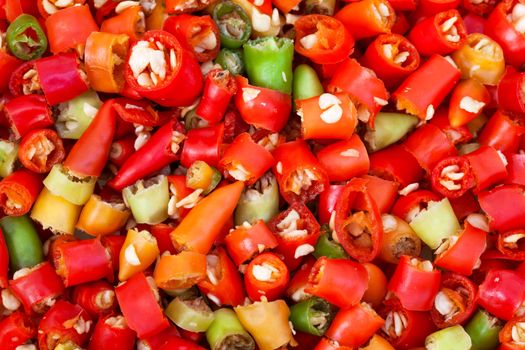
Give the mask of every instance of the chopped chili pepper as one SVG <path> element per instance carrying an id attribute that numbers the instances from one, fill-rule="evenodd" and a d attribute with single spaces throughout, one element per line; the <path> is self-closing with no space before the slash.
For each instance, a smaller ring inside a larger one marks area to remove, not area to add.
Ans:
<path id="1" fill-rule="evenodd" d="M 507 321 L 511 319 L 522 305 L 525 298 L 525 278 L 516 272 L 511 270 L 493 269 L 488 271 L 484 281 L 479 287 L 478 301 L 480 305 L 493 315 L 499 318 Z"/>
<path id="2" fill-rule="evenodd" d="M 237 265 L 241 265 L 262 251 L 269 249 L 275 249 L 278 245 L 278 241 L 267 226 L 262 220 L 258 220 L 253 225 L 244 223 L 242 225 L 238 226 L 225 237 L 225 243 L 229 254 L 235 263 Z"/>
<path id="3" fill-rule="evenodd" d="M 335 18 L 342 22 L 353 37 L 357 40 L 374 36 L 383 33 L 389 33 L 395 21 L 396 15 L 394 10 L 388 1 L 378 0 L 364 0 L 366 1 L 353 2 L 345 6 L 340 11 L 336 13 Z"/>
<path id="4" fill-rule="evenodd" d="M 0 320 L 0 342 L 6 350 L 17 350 L 15 349 L 36 336 L 37 332 L 36 326 L 29 316 L 20 311 L 17 311 Z"/>
<path id="5" fill-rule="evenodd" d="M 100 28 L 101 32 L 116 34 L 124 34 L 128 36 L 130 40 L 135 41 L 139 39 L 144 33 L 146 29 L 145 16 L 143 9 L 140 3 L 136 2 L 133 5 L 123 9 L 115 8 L 120 11 L 114 16 L 103 21 Z"/>
<path id="6" fill-rule="evenodd" d="M 0 219 L 0 224 L 8 251 L 9 257 L 10 269 L 14 272 L 20 269 L 28 267 L 30 268 L 40 263 L 44 260 L 42 244 L 31 220 L 26 216 L 21 216 L 17 217 L 11 216 L 7 216 Z"/>
<path id="7" fill-rule="evenodd" d="M 32 130 L 45 128 L 53 125 L 52 113 L 44 97 L 40 95 L 31 94 L 17 97 L 6 103 L 4 107 L 5 115 L 14 134 L 16 139 L 22 138 Z"/>
<path id="8" fill-rule="evenodd" d="M 92 350 L 101 349 L 109 346 L 113 346 L 122 350 L 133 350 L 135 345 L 136 333 L 132 330 L 128 326 L 125 318 L 121 315 L 109 315 L 99 318 L 94 328 L 93 334 L 89 343 L 88 350 Z"/>
<path id="9" fill-rule="evenodd" d="M 9 26 L 6 33 L 7 44 L 12 54 L 18 58 L 26 61 L 36 59 L 43 55 L 47 48 L 47 38 L 36 18 L 28 14 L 22 14 L 15 19 Z"/>
<path id="10" fill-rule="evenodd" d="M 253 259 L 248 265 L 244 274 L 244 283 L 248 297 L 253 301 L 259 301 L 265 298 L 270 301 L 278 299 L 284 292 L 289 281 L 290 274 L 286 265 L 278 256 L 272 253 L 262 253 Z"/>
<path id="11" fill-rule="evenodd" d="M 76 224 L 76 228 L 94 236 L 102 236 L 116 232 L 125 225 L 126 222 L 130 215 L 130 211 L 126 209 L 124 203 L 119 201 L 117 202 L 103 200 L 100 196 L 93 194 L 83 207 L 78 220 Z"/>
<path id="12" fill-rule="evenodd" d="M 398 264 L 402 255 L 416 257 L 420 255 L 422 247 L 421 241 L 419 238 L 407 222 L 395 216 L 388 214 L 383 214 L 382 219 L 384 233 L 379 256 L 383 261 L 394 264 Z"/>
<path id="13" fill-rule="evenodd" d="M 48 173 L 54 165 L 61 163 L 65 156 L 65 151 L 62 141 L 56 132 L 50 129 L 38 129 L 31 131 L 25 135 L 20 144 L 18 151 L 18 157 L 23 166 L 29 170 L 38 173 Z"/>
<path id="14" fill-rule="evenodd" d="M 16 216 L 20 216 L 28 213 L 42 188 L 42 177 L 38 174 L 32 172 L 25 169 L 21 169 L 7 176 L 0 181 L 0 207 L 6 215 Z"/>
<path id="15" fill-rule="evenodd" d="M 466 332 L 468 333 L 472 341 L 472 350 L 487 350 L 495 348 L 499 344 L 498 335 L 502 327 L 501 321 L 497 318 L 491 315 L 483 309 L 478 309 L 478 310 L 467 324 L 465 328 Z"/>
<path id="16" fill-rule="evenodd" d="M 117 305 L 113 286 L 107 282 L 103 281 L 97 281 L 79 285 L 74 288 L 72 298 L 75 303 L 83 307 L 93 319 L 96 319 L 115 312 Z"/>

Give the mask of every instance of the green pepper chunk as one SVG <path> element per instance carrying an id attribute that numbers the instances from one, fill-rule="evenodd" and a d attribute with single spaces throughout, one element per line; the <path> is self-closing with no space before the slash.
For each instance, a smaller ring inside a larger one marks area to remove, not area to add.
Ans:
<path id="1" fill-rule="evenodd" d="M 188 299 L 184 300 L 178 297 L 169 303 L 165 310 L 165 314 L 169 318 L 178 326 L 183 329 L 194 332 L 205 332 L 213 322 L 214 318 L 214 314 L 208 305 L 207 305 L 202 297 L 197 298 L 192 300 Z"/>
<path id="2" fill-rule="evenodd" d="M 0 140 L 0 177 L 5 177 L 9 175 L 13 172 L 14 168 L 14 164 L 17 158 L 18 146 L 16 143 L 6 140 Z"/>
<path id="3" fill-rule="evenodd" d="M 134 184 L 123 189 L 122 193 L 126 204 L 131 210 L 134 218 L 137 223 L 143 223 L 152 225 L 160 223 L 168 218 L 169 188 L 168 181 L 166 176 L 161 175 L 147 180 L 139 180 Z"/>
<path id="4" fill-rule="evenodd" d="M 479 309 L 466 326 L 465 329 L 472 341 L 472 350 L 488 350 L 495 349 L 499 343 L 499 333 L 503 326 L 501 321 L 484 310 Z"/>
<path id="5" fill-rule="evenodd" d="M 209 165 L 205 162 L 200 160 L 197 160 L 188 168 L 186 176 L 186 186 L 195 190 L 198 189 L 202 189 L 204 195 L 208 194 L 216 188 L 222 178 L 221 174 L 216 168 Z"/>
<path id="6" fill-rule="evenodd" d="M 317 259 L 323 256 L 334 259 L 339 258 L 347 258 L 348 256 L 343 247 L 332 239 L 332 230 L 326 224 L 321 227 L 321 235 L 318 240 L 315 247 L 313 254 Z"/>
<path id="7" fill-rule="evenodd" d="M 245 190 L 241 196 L 235 211 L 234 217 L 235 225 L 237 226 L 241 225 L 245 222 L 252 224 L 261 219 L 266 222 L 273 218 L 279 212 L 279 190 L 275 176 L 270 172 L 266 174 L 253 185 Z"/>
<path id="8" fill-rule="evenodd" d="M 250 19 L 244 10 L 238 5 L 229 1 L 225 1 L 216 5 L 213 10 L 213 19 L 216 23 L 219 30 L 221 42 L 221 47 L 232 49 L 240 48 L 250 37 L 252 29 Z"/>
<path id="9" fill-rule="evenodd" d="M 253 350 L 255 347 L 255 342 L 248 332 L 244 329 L 234 311 L 230 309 L 223 308 L 215 311 L 214 314 L 215 319 L 206 331 L 206 337 L 211 349 L 212 350 Z"/>
<path id="10" fill-rule="evenodd" d="M 369 149 L 374 152 L 384 148 L 400 140 L 412 130 L 417 124 L 419 120 L 417 117 L 406 114 L 385 112 L 379 112 L 374 122 L 374 129 L 368 128 L 368 129 L 364 137 Z"/>
<path id="11" fill-rule="evenodd" d="M 96 177 L 79 175 L 74 173 L 70 170 L 60 164 L 55 164 L 43 182 L 47 189 L 56 196 L 59 196 L 73 204 L 77 205 L 81 205 L 85 204 L 93 193 L 96 183 Z"/>
<path id="12" fill-rule="evenodd" d="M 294 53 L 294 47 L 293 40 L 287 38 L 267 37 L 263 37 L 254 40 L 250 40 L 243 45 L 244 51 L 244 59 L 249 80 L 253 85 L 280 91 L 289 94 L 292 92 L 292 64 Z"/>
<path id="13" fill-rule="evenodd" d="M 334 317 L 336 312 L 336 308 L 326 301 L 320 298 L 314 297 L 313 298 L 300 302 L 290 307 L 290 319 L 295 329 L 307 333 L 318 336 L 321 336 L 325 333 Z"/>
<path id="14" fill-rule="evenodd" d="M 43 55 L 47 48 L 48 42 L 45 34 L 37 19 L 33 16 L 26 14 L 22 14 L 15 19 L 8 27 L 6 33 L 6 40 L 9 49 L 13 55 L 22 60 L 32 60 L 40 58 Z"/>
<path id="15" fill-rule="evenodd" d="M 84 132 L 88 127 L 102 105 L 102 102 L 95 91 L 90 90 L 80 95 L 69 101 L 58 105 L 59 114 L 55 123 L 57 131 L 60 137 L 64 139 L 79 139 Z"/>
<path id="16" fill-rule="evenodd" d="M 317 74 L 313 68 L 306 64 L 299 64 L 295 69 L 293 75 L 293 100 L 301 100 L 306 99 L 317 96 L 323 94 L 324 90 L 322 85 Z"/>
<path id="17" fill-rule="evenodd" d="M 20 269 L 32 267 L 42 262 L 44 258 L 42 243 L 35 228 L 31 219 L 25 215 L 20 217 L 7 216 L 0 219 L 0 223 L 8 250 L 11 270 L 15 272 Z"/>
<path id="18" fill-rule="evenodd" d="M 231 74 L 236 75 L 241 75 L 245 73 L 245 67 L 243 53 L 242 49 L 232 49 L 222 48 L 219 53 L 214 62 L 218 64 L 224 69 L 228 70 Z"/>
<path id="19" fill-rule="evenodd" d="M 456 325 L 451 327 L 445 328 L 431 334 L 426 338 L 425 342 L 425 346 L 427 350 L 470 350 L 472 345 L 470 337 L 465 331 L 461 325 Z"/>

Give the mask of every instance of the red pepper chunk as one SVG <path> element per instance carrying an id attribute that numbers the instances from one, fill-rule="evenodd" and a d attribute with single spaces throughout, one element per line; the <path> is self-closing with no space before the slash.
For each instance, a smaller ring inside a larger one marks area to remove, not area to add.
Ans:
<path id="1" fill-rule="evenodd" d="M 176 326 L 169 326 L 169 327 L 158 333 L 153 336 L 149 336 L 149 337 L 138 340 L 137 345 L 145 345 L 146 349 L 157 350 L 161 349 L 169 340 L 174 339 L 180 339 L 181 334 L 180 333 Z"/>
<path id="2" fill-rule="evenodd" d="M 136 337 L 136 333 L 129 328 L 124 317 L 120 315 L 112 316 L 114 315 L 108 315 L 100 318 L 95 326 L 92 337 L 87 350 L 95 350 L 108 348 L 112 347 L 121 350 L 133 350 L 135 345 Z"/>
<path id="3" fill-rule="evenodd" d="M 126 161 L 129 158 L 135 153 L 134 143 L 135 143 L 135 136 L 130 136 L 128 137 L 114 141 L 111 145 L 109 156 L 109 160 L 112 164 L 118 166 L 116 167 L 121 167 Z"/>
<path id="4" fill-rule="evenodd" d="M 470 131 L 467 125 L 458 126 L 456 127 L 452 126 L 450 120 L 449 115 L 449 108 L 444 106 L 440 106 L 437 110 L 433 118 L 431 119 L 430 124 L 437 126 L 440 130 L 444 132 L 450 141 L 455 145 L 468 142 L 472 140 L 474 136 Z"/>
<path id="5" fill-rule="evenodd" d="M 207 74 L 205 81 L 203 94 L 195 112 L 200 117 L 211 123 L 217 123 L 222 119 L 228 107 L 230 100 L 237 91 L 237 84 L 235 79 L 228 70 L 224 70 L 214 69 Z"/>
<path id="6" fill-rule="evenodd" d="M 164 125 L 165 123 L 169 121 L 165 114 L 154 109 L 150 102 L 143 100 L 134 100 L 124 97 L 113 99 L 112 106 L 123 121 L 134 124 L 138 124 L 147 127 L 152 127 Z"/>
<path id="7" fill-rule="evenodd" d="M 234 99 L 235 105 L 243 120 L 247 123 L 256 127 L 275 132 L 280 131 L 287 123 L 292 107 L 291 99 L 290 95 L 279 91 L 266 88 L 258 87 L 249 84 L 247 79 L 241 76 L 236 77 L 238 89 Z"/>
<path id="8" fill-rule="evenodd" d="M 361 140 L 358 134 L 353 134 L 350 139 L 336 142 L 322 149 L 317 153 L 317 157 L 322 167 L 326 170 L 330 181 L 343 181 L 348 180 L 354 177 L 363 175 L 368 173 L 370 165 L 367 149 Z"/>
<path id="9" fill-rule="evenodd" d="M 203 85 L 203 78 L 197 61 L 190 51 L 183 48 L 175 36 L 165 31 L 157 30 L 147 31 L 142 39 L 134 43 L 130 48 L 130 53 L 126 65 L 125 78 L 130 87 L 144 97 L 154 101 L 163 106 L 184 106 L 191 105 L 201 92 Z M 148 60 L 148 66 L 144 67 L 142 63 L 146 56 Z M 153 67 L 151 61 L 155 62 Z M 184 85 L 184 89 L 179 88 Z"/>
<path id="10" fill-rule="evenodd" d="M 177 120 L 173 120 L 160 127 L 143 146 L 126 160 L 119 170 L 116 176 L 107 183 L 112 188 L 119 191 L 128 186 L 132 185 L 138 180 L 143 178 L 161 169 L 165 166 L 179 159 L 180 155 L 180 145 L 186 136 L 182 133 L 182 127 Z"/>
<path id="11" fill-rule="evenodd" d="M 295 44 L 295 50 L 301 55 L 311 59 L 314 62 L 320 64 L 332 64 L 341 62 L 345 59 L 353 52 L 354 44 L 354 39 L 345 27 L 338 19 L 332 17 L 319 14 L 311 14 L 300 17 L 293 25 L 296 31 Z"/>
<path id="12" fill-rule="evenodd" d="M 407 222 L 411 222 L 414 217 L 423 209 L 426 208 L 427 204 L 431 201 L 437 201 L 441 200 L 441 196 L 433 192 L 426 190 L 417 190 L 419 191 L 414 191 L 405 196 L 400 196 L 394 205 L 392 209 L 392 214 L 401 218 Z"/>
<path id="13" fill-rule="evenodd" d="M 246 298 L 243 285 L 239 271 L 226 252 L 224 248 L 220 247 L 207 255 L 206 259 L 207 263 L 207 278 L 197 283 L 200 291 L 209 299 L 219 306 L 224 305 L 237 306 L 243 304 Z"/>
<path id="14" fill-rule="evenodd" d="M 17 347 L 25 343 L 36 336 L 37 332 L 36 327 L 29 316 L 20 311 L 17 311 L 0 320 L 0 344 L 2 344 L 2 348 L 6 350 L 16 350 Z"/>
<path id="15" fill-rule="evenodd" d="M 35 66 L 41 87 L 48 103 L 52 105 L 68 101 L 88 90 L 87 78 L 85 78 L 85 74 L 80 68 L 78 59 L 76 54 L 71 53 L 67 54 L 60 54 L 39 59 L 35 62 Z"/>
<path id="16" fill-rule="evenodd" d="M 248 265 L 244 274 L 244 284 L 249 298 L 255 302 L 265 298 L 269 301 L 277 300 L 284 294 L 290 278 L 290 274 L 288 269 L 284 262 L 275 254 L 267 252 L 259 255 L 252 260 Z"/>
<path id="17" fill-rule="evenodd" d="M 254 183 L 270 169 L 274 163 L 274 159 L 271 153 L 264 147 L 255 142 L 248 133 L 242 133 L 235 138 L 233 142 L 226 150 L 219 163 L 220 168 L 230 176 L 239 181 L 243 181 L 250 185 Z"/>
<path id="18" fill-rule="evenodd" d="M 465 43 L 467 34 L 461 15 L 456 9 L 450 10 L 438 13 L 419 22 L 414 25 L 409 33 L 408 38 L 415 46 L 420 54 L 424 56 L 429 56 L 433 54 L 438 54 L 443 55 L 448 54 L 460 48 Z"/>
<path id="19" fill-rule="evenodd" d="M 452 273 L 444 273 L 441 283 L 441 287 L 434 301 L 434 305 L 430 313 L 433 321 L 439 329 L 453 326 L 458 324 L 462 324 L 469 319 L 476 310 L 477 302 L 477 286 L 471 280 L 464 276 Z"/>
<path id="20" fill-rule="evenodd" d="M 224 135 L 224 123 L 213 126 L 192 129 L 187 133 L 181 155 L 181 165 L 188 168 L 196 161 L 199 160 L 206 162 L 209 166 L 218 166 L 220 160 L 222 143 Z"/>
<path id="21" fill-rule="evenodd" d="M 156 334 L 169 327 L 169 322 L 162 312 L 162 310 L 159 304 L 159 298 L 158 291 L 152 278 L 145 276 L 142 272 L 136 274 L 115 289 L 116 294 L 119 305 L 129 327 L 136 332 L 139 338 L 146 338 Z"/>
<path id="22" fill-rule="evenodd" d="M 361 60 L 363 65 L 373 70 L 377 75 L 385 84 L 389 88 L 397 86 L 400 82 L 419 67 L 420 61 L 420 56 L 414 45 L 402 35 L 391 33 L 393 34 L 381 34 L 370 44 Z"/>
<path id="23" fill-rule="evenodd" d="M 299 269 L 296 270 L 291 278 L 286 290 L 286 296 L 295 302 L 299 302 L 310 298 L 312 296 L 305 292 L 308 283 L 308 279 L 311 271 L 316 261 L 313 256 L 307 256 L 304 262 Z"/>
<path id="24" fill-rule="evenodd" d="M 503 328 L 499 334 L 499 341 L 501 344 L 499 348 L 501 350 L 519 350 L 523 348 L 522 344 L 523 342 L 523 323 L 525 323 L 525 316 L 519 316 L 512 319 L 505 324 Z"/>
<path id="25" fill-rule="evenodd" d="M 388 103 L 389 94 L 382 80 L 377 77 L 374 71 L 362 66 L 354 59 L 349 59 L 339 64 L 335 72 L 328 85 L 328 91 L 333 93 L 342 92 L 348 93 L 353 100 L 357 110 L 357 116 L 360 121 L 367 123 L 373 128 L 376 115 L 382 107 Z M 370 1 L 361 1 L 365 3 Z"/>
<path id="26" fill-rule="evenodd" d="M 56 132 L 56 131 L 49 129 L 37 129 L 29 132 L 21 141 L 18 151 L 18 158 L 24 167 L 36 173 L 48 173 L 54 165 L 61 163 L 65 156 L 65 150 L 62 141 Z"/>
<path id="27" fill-rule="evenodd" d="M 506 178 L 505 182 L 511 184 L 515 184 L 525 186 L 525 154 L 513 154 L 509 156 L 511 157 L 507 157 L 508 161 L 508 167 L 507 165 L 508 175 Z"/>
<path id="28" fill-rule="evenodd" d="M 381 214 L 388 213 L 398 196 L 398 192 L 399 184 L 396 182 L 384 179 L 379 177 L 368 175 L 361 176 L 367 181 L 366 185 L 366 189 L 372 199 L 376 204 L 378 210 Z M 355 204 L 356 208 L 366 208 L 365 196 L 359 196 Z"/>
<path id="29" fill-rule="evenodd" d="M 2 93 L 6 92 L 7 88 L 8 88 L 9 84 L 10 77 L 13 71 L 23 63 L 13 56 L 8 53 L 6 49 L 1 49 L 0 52 L 0 92 Z"/>
<path id="30" fill-rule="evenodd" d="M 491 99 L 489 92 L 486 87 L 475 79 L 468 79 L 460 82 L 455 88 L 452 93 L 448 113 L 448 118 L 452 127 L 456 128 L 464 125 L 481 114 L 484 107 L 490 103 Z"/>
<path id="31" fill-rule="evenodd" d="M 419 182 L 423 176 L 423 170 L 420 166 L 415 157 L 402 146 L 400 145 L 393 145 L 374 153 L 369 156 L 370 162 L 370 174 L 378 176 L 385 179 L 398 182 L 400 186 L 405 187 L 410 184 Z"/>
<path id="32" fill-rule="evenodd" d="M 113 272 L 112 263 L 107 253 L 106 249 L 101 243 L 99 239 L 89 239 L 85 240 L 62 243 L 56 247 L 56 254 L 54 257 L 54 262 L 57 272 L 62 278 L 66 287 L 68 287 L 91 281 L 95 281 L 102 278 L 107 278 L 113 281 Z"/>
<path id="33" fill-rule="evenodd" d="M 491 116 L 479 135 L 478 139 L 478 143 L 482 145 L 492 146 L 494 148 L 506 154 L 509 153 L 517 153 L 519 147 L 521 135 L 524 133 L 525 129 L 519 124 L 519 120 L 514 119 L 512 116 L 500 110 L 499 110 Z"/>
<path id="34" fill-rule="evenodd" d="M 462 232 L 447 238 L 435 252 L 436 256 L 435 265 L 450 271 L 467 276 L 471 275 L 487 245 L 487 232 L 473 226 L 467 221 L 465 221 L 465 226 Z"/>
<path id="35" fill-rule="evenodd" d="M 13 293 L 21 302 L 26 313 L 30 315 L 35 313 L 40 314 L 44 313 L 53 303 L 58 297 L 62 295 L 65 289 L 61 279 L 57 274 L 52 266 L 49 262 L 44 262 L 29 269 L 28 274 L 15 278 L 9 282 L 9 287 Z"/>
<path id="36" fill-rule="evenodd" d="M 312 200 L 328 186 L 328 176 L 325 169 L 321 165 L 314 155 L 312 154 L 305 141 L 301 140 L 297 140 L 279 145 L 273 152 L 275 163 L 273 170 L 279 185 L 280 192 L 284 199 L 289 203 L 298 202 L 308 202 Z"/>
<path id="37" fill-rule="evenodd" d="M 313 266 L 308 279 L 308 283 L 304 292 L 320 297 L 337 306 L 344 309 L 351 308 L 359 303 L 367 288 L 368 284 L 368 272 L 362 265 L 353 261 L 346 259 L 329 259 L 325 257 L 320 257 Z"/>
<path id="38" fill-rule="evenodd" d="M 508 231 L 525 227 L 525 217 L 523 214 L 525 211 L 525 198 L 522 187 L 515 185 L 503 185 L 488 191 L 483 191 L 478 194 L 478 200 L 481 208 L 489 218 L 489 226 L 491 231 L 495 230 L 501 232 Z"/>
<path id="39" fill-rule="evenodd" d="M 507 171 L 506 167 L 507 163 L 506 157 L 500 152 L 489 146 L 481 146 L 480 148 L 463 156 L 468 160 L 472 172 L 476 180 L 476 186 L 474 192 L 477 193 L 496 184 L 504 181 L 507 177 Z"/>
<path id="40" fill-rule="evenodd" d="M 358 123 L 357 116 L 357 112 L 353 103 L 348 95 L 344 93 L 340 93 L 332 94 L 327 93 L 304 100 L 296 100 L 297 112 L 301 117 L 301 130 L 304 139 L 348 139 L 353 133 Z"/>
<path id="41" fill-rule="evenodd" d="M 352 349 L 357 348 L 364 344 L 370 338 L 384 325 L 385 321 L 366 303 L 361 303 L 349 309 L 343 309 L 338 312 L 327 331 L 325 336 L 343 346 L 347 346 Z"/>
<path id="42" fill-rule="evenodd" d="M 43 186 L 42 181 L 42 176 L 25 169 L 21 169 L 9 175 L 0 181 L 0 207 L 6 215 L 15 216 L 20 216 L 26 214 L 31 208 Z"/>
<path id="43" fill-rule="evenodd" d="M 335 14 L 335 18 L 342 22 L 353 37 L 357 40 L 375 36 L 382 33 L 389 33 L 395 21 L 396 15 L 394 10 L 388 1 L 380 0 L 365 0 L 348 4 Z"/>
<path id="44" fill-rule="evenodd" d="M 509 66 L 497 86 L 497 92 L 498 108 L 508 111 L 519 113 L 525 113 L 525 95 L 524 91 L 525 87 L 525 75 L 514 68 Z"/>
<path id="45" fill-rule="evenodd" d="M 454 156 L 456 157 L 449 157 L 442 160 L 435 166 L 431 173 L 431 183 L 434 190 L 444 196 L 450 198 L 458 198 L 465 194 L 475 184 L 474 176 L 471 170 L 468 160 L 464 157 Z"/>
<path id="46" fill-rule="evenodd" d="M 244 224 L 237 227 L 225 237 L 225 243 L 229 254 L 236 265 L 240 265 L 251 259 L 262 251 L 275 248 L 278 246 L 278 241 L 263 220 L 259 220 L 254 224 L 247 227 Z"/>
<path id="47" fill-rule="evenodd" d="M 300 264 L 304 256 L 312 252 L 320 234 L 320 226 L 315 218 L 308 208 L 303 204 L 299 202 L 295 202 L 286 210 L 282 212 L 271 220 L 267 225 L 276 236 L 278 243 L 275 251 L 284 257 L 284 261 L 290 271 L 295 270 Z"/>
<path id="48" fill-rule="evenodd" d="M 96 281 L 93 282 L 82 284 L 75 287 L 72 294 L 72 301 L 84 308 L 93 319 L 97 319 L 101 316 L 107 315 L 115 311 L 117 307 L 117 302 L 116 304 L 114 289 L 112 285 L 105 281 Z"/>
<path id="49" fill-rule="evenodd" d="M 499 234 L 497 244 L 498 250 L 507 257 L 512 260 L 525 260 L 525 245 L 524 247 L 525 230 L 520 229 L 518 230 L 508 231 Z"/>
<path id="50" fill-rule="evenodd" d="M 457 83 L 461 75 L 459 70 L 449 61 L 443 57 L 438 55 L 432 55 L 428 60 L 409 76 L 402 83 L 393 94 L 396 104 L 397 110 L 405 110 L 410 114 L 418 116 L 421 120 L 430 120 L 440 104 Z"/>
<path id="51" fill-rule="evenodd" d="M 428 311 L 432 309 L 434 299 L 439 290 L 441 278 L 441 272 L 435 269 L 432 262 L 404 255 L 400 259 L 400 260 L 392 277 L 388 285 L 388 290 L 394 293 L 406 310 L 419 311 Z"/>
<path id="52" fill-rule="evenodd" d="M 379 210 L 375 202 L 369 192 L 367 187 L 369 180 L 361 178 L 353 178 L 345 187 L 341 196 L 337 202 L 335 210 L 335 233 L 341 244 L 347 253 L 355 259 L 361 262 L 367 262 L 371 261 L 378 255 L 383 235 L 383 228 Z"/>
<path id="53" fill-rule="evenodd" d="M 500 269 L 490 269 L 483 282 L 479 287 L 479 305 L 486 309 L 490 313 L 495 316 L 506 321 L 510 320 L 523 305 L 525 298 L 525 278 L 515 271 Z"/>
<path id="54" fill-rule="evenodd" d="M 86 311 L 82 309 L 79 305 L 75 305 L 63 300 L 58 300 L 47 312 L 41 320 L 38 327 L 38 345 L 40 350 L 53 350 L 59 344 L 70 341 L 77 345 L 82 347 L 89 339 L 92 321 Z"/>
<path id="55" fill-rule="evenodd" d="M 44 97 L 40 95 L 32 94 L 29 95 L 19 96 L 7 102 L 4 107 L 5 115 L 13 132 L 16 139 L 22 138 L 32 130 L 45 128 L 53 125 L 52 113 Z"/>
<path id="56" fill-rule="evenodd" d="M 338 200 L 341 196 L 345 186 L 341 184 L 331 184 L 319 195 L 318 204 L 318 216 L 320 224 L 328 224 L 331 218 Z"/>

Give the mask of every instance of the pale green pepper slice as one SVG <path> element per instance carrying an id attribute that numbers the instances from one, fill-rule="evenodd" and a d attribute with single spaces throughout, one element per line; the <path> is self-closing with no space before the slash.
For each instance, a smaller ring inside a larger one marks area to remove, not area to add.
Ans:
<path id="1" fill-rule="evenodd" d="M 79 139 L 80 137 L 88 127 L 98 111 L 98 109 L 102 106 L 102 102 L 95 91 L 90 90 L 69 101 L 63 103 L 58 106 L 59 112 L 55 125 L 58 133 L 61 138 L 70 139 Z"/>
<path id="2" fill-rule="evenodd" d="M 245 190 L 241 196 L 235 211 L 234 217 L 235 225 L 238 226 L 243 224 L 244 222 L 253 223 L 261 219 L 266 222 L 267 222 L 277 214 L 279 210 L 279 190 L 275 176 L 271 173 L 267 173 L 253 185 Z"/>
<path id="3" fill-rule="evenodd" d="M 451 327 L 445 328 L 431 334 L 426 338 L 425 342 L 425 346 L 427 350 L 471 350 L 472 342 L 468 334 L 461 325 L 456 325 Z"/>
<path id="4" fill-rule="evenodd" d="M 202 297 L 191 300 L 190 299 L 184 300 L 178 297 L 169 303 L 165 310 L 165 315 L 178 326 L 183 329 L 194 332 L 205 332 L 213 322 L 215 316 L 209 306 L 207 305 Z"/>
<path id="5" fill-rule="evenodd" d="M 438 202 L 432 201 L 428 203 L 427 208 L 418 213 L 415 217 L 409 224 L 420 239 L 432 249 L 437 249 L 443 240 L 451 236 L 460 230 L 460 225 L 451 205 L 447 197 Z"/>
<path id="6" fill-rule="evenodd" d="M 230 309 L 223 308 L 215 311 L 214 314 L 215 319 L 214 320 L 206 331 L 206 337 L 211 349 L 212 350 L 226 350 L 230 349 L 241 350 L 253 350 L 255 347 L 255 342 L 248 332 L 244 329 L 234 311 Z"/>
<path id="7" fill-rule="evenodd" d="M 60 164 L 55 164 L 48 175 L 43 182 L 46 188 L 53 194 L 61 197 L 73 204 L 77 205 L 81 205 L 85 204 L 93 193 L 96 183 L 97 178 L 95 177 L 76 174 Z"/>
<path id="8" fill-rule="evenodd" d="M 168 217 L 169 187 L 167 177 L 162 174 L 148 180 L 139 180 L 134 184 L 123 189 L 122 193 L 125 203 L 131 210 L 134 218 L 137 223 L 153 224 L 157 224 L 167 219 Z"/>
<path id="9" fill-rule="evenodd" d="M 299 64 L 295 69 L 293 75 L 293 100 L 301 100 L 306 99 L 317 96 L 323 94 L 324 90 L 322 85 L 317 74 L 313 68 L 306 64 Z"/>
<path id="10" fill-rule="evenodd" d="M 16 143 L 6 140 L 0 140 L 0 177 L 5 177 L 9 175 L 13 172 L 15 162 L 17 158 L 18 146 Z"/>
<path id="11" fill-rule="evenodd" d="M 395 113 L 379 112 L 376 117 L 373 129 L 369 128 L 365 134 L 364 138 L 367 143 L 369 149 L 374 152 L 384 148 L 400 140 L 412 130 L 418 123 L 419 119 L 415 116 L 399 113 Z"/>

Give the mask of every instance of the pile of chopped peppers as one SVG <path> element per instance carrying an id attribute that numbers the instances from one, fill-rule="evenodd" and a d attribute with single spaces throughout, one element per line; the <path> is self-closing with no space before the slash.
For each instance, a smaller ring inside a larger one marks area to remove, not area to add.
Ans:
<path id="1" fill-rule="evenodd" d="M 525 350 L 525 0 L 0 0 L 0 350 L 417 350 Z"/>

